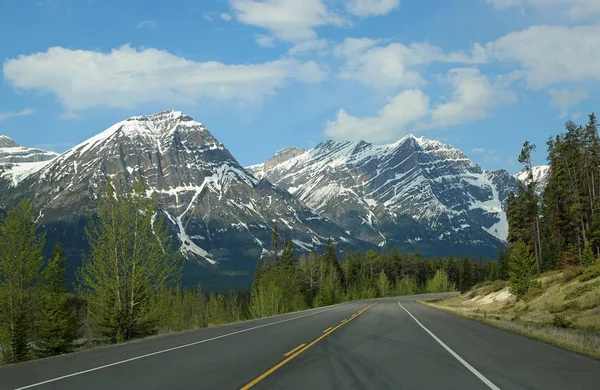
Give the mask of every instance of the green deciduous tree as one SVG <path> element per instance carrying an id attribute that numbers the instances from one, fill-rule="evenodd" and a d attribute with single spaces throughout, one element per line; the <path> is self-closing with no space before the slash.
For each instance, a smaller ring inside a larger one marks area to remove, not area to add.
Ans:
<path id="1" fill-rule="evenodd" d="M 85 297 L 87 304 L 88 320 L 93 330 L 113 343 L 157 333 L 158 318 L 152 306 L 153 298 L 162 289 L 176 283 L 181 275 L 182 259 L 173 249 L 170 235 L 161 213 L 157 210 L 157 197 L 147 198 L 145 187 L 141 181 L 137 181 L 129 193 L 116 190 L 110 181 L 105 190 L 99 197 L 98 218 L 86 229 L 91 252 L 84 257 L 82 267 L 77 271 L 81 294 Z"/>
<path id="2" fill-rule="evenodd" d="M 379 275 L 377 282 L 378 291 L 380 297 L 386 297 L 390 295 L 391 289 L 391 284 L 385 272 L 385 271 L 382 270 Z"/>
<path id="3" fill-rule="evenodd" d="M 426 293 L 438 293 L 456 291 L 456 286 L 450 280 L 449 276 L 443 269 L 439 269 L 431 279 L 427 281 L 425 289 Z"/>

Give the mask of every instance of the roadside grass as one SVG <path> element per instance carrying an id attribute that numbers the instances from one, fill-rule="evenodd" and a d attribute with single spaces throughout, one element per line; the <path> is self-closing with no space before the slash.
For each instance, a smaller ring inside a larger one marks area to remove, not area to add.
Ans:
<path id="1" fill-rule="evenodd" d="M 418 301 L 422 304 L 439 310 L 473 320 L 517 334 L 541 341 L 559 347 L 591 357 L 596 359 L 600 359 L 600 335 L 596 329 L 581 329 L 565 328 L 547 324 L 545 325 L 520 321 L 512 321 L 503 319 L 499 316 L 484 314 L 477 314 L 467 311 L 462 311 L 457 308 L 450 308 L 446 306 L 426 301 Z"/>
<path id="2" fill-rule="evenodd" d="M 447 299 L 428 300 L 419 302 L 428 306 L 532 338 L 595 358 L 600 360 L 600 267 L 596 266 L 584 268 L 570 268 L 565 270 L 548 272 L 539 276 L 540 287 L 529 292 L 522 301 L 517 301 L 509 292 L 509 283 L 504 281 L 486 282 L 479 284 L 464 294 Z"/>

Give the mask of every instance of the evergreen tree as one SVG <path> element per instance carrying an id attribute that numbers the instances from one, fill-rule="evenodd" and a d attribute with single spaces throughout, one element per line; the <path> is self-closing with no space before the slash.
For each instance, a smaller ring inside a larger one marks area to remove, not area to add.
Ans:
<path id="1" fill-rule="evenodd" d="M 269 267 L 267 268 L 273 267 L 279 265 L 279 233 L 277 225 L 274 225 L 272 235 L 272 242 L 271 257 L 268 262 L 267 266 Z"/>
<path id="2" fill-rule="evenodd" d="M 45 238 L 43 234 L 38 234 L 32 205 L 29 200 L 23 200 L 18 205 L 9 209 L 6 215 L 0 223 L 0 345 L 3 363 L 15 363 L 29 359 L 31 343 L 34 337 L 35 317 L 39 309 L 39 298 L 41 294 L 41 284 L 40 278 L 43 265 L 43 250 Z"/>
<path id="3" fill-rule="evenodd" d="M 583 257 L 583 263 L 585 266 L 589 266 L 594 264 L 596 260 L 591 245 L 586 245 L 585 249 L 584 249 L 582 257 Z"/>
<path id="4" fill-rule="evenodd" d="M 506 249 L 502 244 L 497 251 L 499 251 L 498 255 L 497 266 L 497 279 L 502 280 L 509 280 L 509 265 L 508 267 L 509 261 L 508 254 Z"/>
<path id="5" fill-rule="evenodd" d="M 296 261 L 295 256 L 293 245 L 290 240 L 286 240 L 284 244 L 284 248 L 280 260 L 280 266 L 284 268 L 288 272 L 293 272 L 294 266 Z"/>
<path id="6" fill-rule="evenodd" d="M 93 330 L 103 336 L 110 342 L 115 343 L 156 333 L 158 329 L 158 319 L 152 306 L 153 298 L 163 288 L 175 284 L 181 276 L 182 258 L 173 251 L 170 235 L 162 217 L 157 210 L 157 197 L 147 198 L 145 185 L 138 180 L 130 193 L 116 191 L 111 182 L 107 183 L 106 190 L 99 196 L 98 219 L 88 227 L 87 234 L 90 247 L 90 254 L 85 256 L 81 267 L 78 272 L 81 293 L 87 301 L 88 319 Z"/>
<path id="7" fill-rule="evenodd" d="M 473 266 L 467 255 L 465 255 L 462 261 L 461 268 L 461 284 L 460 289 L 462 293 L 466 292 L 474 286 L 475 282 L 475 278 Z"/>
<path id="8" fill-rule="evenodd" d="M 511 244 L 509 251 L 510 260 L 509 263 L 509 272 L 511 284 L 510 292 L 515 295 L 517 299 L 521 299 L 526 295 L 529 290 L 537 285 L 535 278 L 538 273 L 537 263 L 535 258 L 531 253 L 527 245 L 522 241 L 518 241 L 515 243 Z"/>
<path id="9" fill-rule="evenodd" d="M 65 286 L 66 278 L 65 274 L 66 270 L 65 264 L 66 258 L 60 245 L 56 243 L 53 249 L 53 256 L 41 274 L 44 281 L 44 287 L 42 291 L 40 316 L 37 322 L 36 355 L 40 357 L 45 357 L 72 352 L 76 346 L 75 342 L 80 334 L 80 323 L 77 309 L 68 295 L 68 287 Z"/>

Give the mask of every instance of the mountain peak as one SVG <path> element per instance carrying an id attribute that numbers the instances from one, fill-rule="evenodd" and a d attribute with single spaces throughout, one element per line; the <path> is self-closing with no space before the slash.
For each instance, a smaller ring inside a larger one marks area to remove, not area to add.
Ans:
<path id="1" fill-rule="evenodd" d="M 125 121 L 155 121 L 159 122 L 180 120 L 181 121 L 194 121 L 191 117 L 180 111 L 170 109 L 168 110 L 149 115 L 133 116 Z"/>
<path id="2" fill-rule="evenodd" d="M 3 135 L 0 135 L 0 147 L 4 148 L 7 147 L 20 147 L 21 145 L 16 142 L 11 138 L 7 136 Z"/>

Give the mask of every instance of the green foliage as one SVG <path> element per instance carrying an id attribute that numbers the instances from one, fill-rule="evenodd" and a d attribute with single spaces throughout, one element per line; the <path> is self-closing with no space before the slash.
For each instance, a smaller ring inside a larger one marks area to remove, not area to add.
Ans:
<path id="1" fill-rule="evenodd" d="M 552 324 L 557 327 L 562 328 L 574 328 L 574 326 L 573 322 L 569 320 L 562 315 L 558 314 L 557 314 L 555 315 L 554 315 Z"/>
<path id="2" fill-rule="evenodd" d="M 588 292 L 598 288 L 600 288 L 600 281 L 595 282 L 583 284 L 579 284 L 565 295 L 565 299 L 568 300 L 574 299 L 579 297 L 583 295 Z"/>
<path id="3" fill-rule="evenodd" d="M 451 292 L 456 290 L 456 286 L 451 282 L 447 273 L 443 269 L 439 269 L 436 273 L 427 283 L 425 289 L 426 293 L 434 293 Z"/>
<path id="4" fill-rule="evenodd" d="M 583 252 L 582 257 L 584 267 L 585 266 L 589 266 L 593 265 L 596 261 L 596 257 L 594 255 L 591 245 L 586 245 Z"/>
<path id="5" fill-rule="evenodd" d="M 32 341 L 35 335 L 35 326 L 36 316 L 39 312 L 42 286 L 41 275 L 44 262 L 43 258 L 44 236 L 37 233 L 33 208 L 29 200 L 23 200 L 20 204 L 9 209 L 5 217 L 0 223 L 0 347 L 2 351 L 2 363 L 12 363 L 24 361 L 31 357 L 30 350 Z"/>
<path id="6" fill-rule="evenodd" d="M 577 277 L 577 280 L 584 282 L 600 277 L 600 264 L 595 264 L 595 265 L 585 268 L 582 272 L 582 274 Z"/>
<path id="7" fill-rule="evenodd" d="M 72 352 L 76 347 L 76 341 L 80 335 L 80 322 L 77 307 L 73 299 L 68 296 L 68 287 L 65 287 L 66 278 L 65 274 L 66 270 L 65 263 L 66 258 L 60 245 L 56 242 L 53 252 L 53 257 L 48 263 L 42 274 L 44 285 L 41 296 L 40 316 L 37 322 L 36 347 L 35 354 L 39 357 L 45 357 Z"/>
<path id="8" fill-rule="evenodd" d="M 386 297 L 390 295 L 391 289 L 391 285 L 389 280 L 385 272 L 386 271 L 381 271 L 379 275 L 377 284 L 378 288 L 379 296 L 382 297 Z"/>
<path id="9" fill-rule="evenodd" d="M 398 280 L 395 285 L 395 293 L 397 296 L 410 295 L 416 294 L 418 291 L 418 287 L 416 281 L 414 277 L 405 277 Z"/>
<path id="10" fill-rule="evenodd" d="M 224 324 L 230 322 L 230 318 L 228 312 L 225 301 L 225 295 L 216 295 L 212 293 L 209 296 L 208 301 L 206 307 L 206 319 L 208 326 L 212 326 Z"/>
<path id="11" fill-rule="evenodd" d="M 515 295 L 517 299 L 521 299 L 533 288 L 537 287 L 538 282 L 534 279 L 538 275 L 538 270 L 536 260 L 531 254 L 529 249 L 523 241 L 519 240 L 511 245 L 509 249 L 510 256 L 509 267 L 509 272 L 511 284 L 510 292 Z"/>
<path id="12" fill-rule="evenodd" d="M 475 284 L 475 277 L 472 263 L 469 260 L 467 256 L 465 256 L 462 261 L 461 268 L 460 287 L 460 291 L 464 293 L 472 288 Z"/>
<path id="13" fill-rule="evenodd" d="M 109 181 L 103 194 L 99 194 L 98 219 L 86 230 L 91 252 L 84 257 L 82 265 L 78 271 L 79 291 L 86 300 L 88 320 L 92 330 L 103 337 L 109 342 L 114 343 L 157 333 L 159 320 L 152 304 L 153 298 L 161 289 L 177 283 L 181 273 L 182 259 L 173 250 L 170 235 L 157 208 L 157 199 L 146 197 L 146 189 L 142 182 L 138 180 L 130 193 L 117 191 Z"/>

